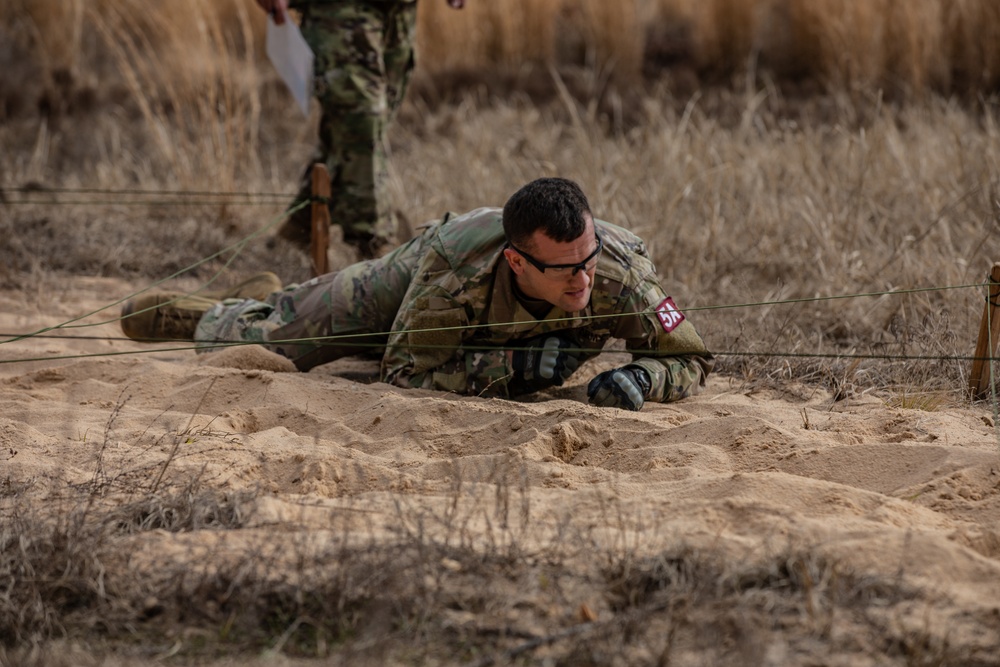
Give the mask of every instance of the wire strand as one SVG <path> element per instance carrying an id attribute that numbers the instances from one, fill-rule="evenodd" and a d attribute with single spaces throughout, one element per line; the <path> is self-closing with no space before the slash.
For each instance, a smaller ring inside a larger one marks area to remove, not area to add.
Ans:
<path id="1" fill-rule="evenodd" d="M 245 191 L 179 190 L 80 188 L 55 188 L 29 185 L 16 187 L 0 187 L 0 205 L 19 206 L 33 205 L 76 206 L 211 206 L 224 205 L 247 206 L 264 206 L 283 205 L 295 197 L 294 193 L 253 192 Z M 93 196 L 106 196 L 112 199 L 94 199 Z M 64 199 L 70 195 L 77 197 L 73 199 Z"/>
<path id="2" fill-rule="evenodd" d="M 192 266 L 180 270 L 158 282 L 94 311 L 60 324 L 23 334 L 0 334 L 9 338 L 0 341 L 0 345 L 37 337 L 76 339 L 122 340 L 129 341 L 133 339 L 122 337 L 55 336 L 48 333 L 55 330 L 84 328 L 119 322 L 121 317 L 90 323 L 77 323 L 78 321 L 126 301 L 192 269 L 208 260 L 235 249 L 236 255 L 247 242 L 270 227 L 272 223 L 251 235 Z M 765 358 L 872 359 L 895 361 L 918 360 L 960 361 L 993 360 L 999 358 L 989 357 L 942 355 L 890 355 L 882 353 L 861 354 L 857 353 L 806 353 L 738 351 L 712 351 L 714 356 L 735 356 Z M 353 333 L 334 336 L 310 337 L 267 342 L 274 344 L 314 343 L 331 344 L 343 340 L 351 340 L 352 347 L 384 348 L 386 343 L 358 343 L 356 339 L 366 337 L 381 337 L 393 334 L 433 333 L 530 324 L 534 321 L 488 323 L 388 332 L 373 332 Z M 982 283 L 964 285 L 921 288 L 820 297 L 688 308 L 687 311 L 751 307 L 755 306 L 796 304 L 818 301 L 892 295 L 900 295 L 931 291 L 982 287 Z M 212 278 L 193 292 L 180 294 L 177 298 L 192 294 L 210 285 L 236 257 L 235 253 Z M 631 316 L 637 313 L 621 313 L 590 317 L 591 320 Z M 248 344 L 244 341 L 211 343 L 211 347 L 221 347 Z M 414 348 L 424 349 L 455 348 L 454 346 L 413 345 Z M 581 317 L 553 318 L 547 322 L 579 321 Z M 574 347 L 574 351 L 597 354 L 603 350 Z M 463 345 L 464 350 L 500 349 L 495 347 L 478 347 Z M 16 360 L 0 360 L 1 364 L 15 361 L 36 361 L 41 359 L 31 358 Z M 206 346 L 202 344 L 170 349 L 195 349 Z M 78 358 L 74 355 L 69 357 L 48 357 L 43 359 Z M 637 314 L 650 314 L 655 311 L 649 310 Z"/>
<path id="3" fill-rule="evenodd" d="M 40 193 L 65 194 L 96 194 L 116 196 L 126 195 L 131 196 L 237 196 L 251 198 L 269 198 L 290 197 L 296 194 L 291 192 L 262 192 L 240 191 L 188 190 L 154 189 L 143 189 L 139 188 L 127 189 L 85 188 L 55 188 L 43 186 L 19 186 L 17 187 L 0 187 L 0 194 L 15 193 L 15 194 Z"/>

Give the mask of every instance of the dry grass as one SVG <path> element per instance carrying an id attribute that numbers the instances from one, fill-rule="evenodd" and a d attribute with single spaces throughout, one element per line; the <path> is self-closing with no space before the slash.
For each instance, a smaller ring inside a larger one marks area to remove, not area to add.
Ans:
<path id="1" fill-rule="evenodd" d="M 1000 69 L 999 15 L 991 2 L 801 0 L 789 3 L 649 0 L 612 12 L 604 0 L 577 3 L 523 0 L 520 11 L 474 0 L 463 13 L 449 12 L 441 1 L 421 3 L 423 88 L 445 99 L 457 68 L 473 70 L 464 80 L 495 94 L 453 93 L 458 104 L 438 106 L 413 95 L 392 135 L 392 201 L 413 223 L 486 204 L 497 205 L 527 179 L 557 173 L 580 181 L 599 216 L 634 229 L 647 239 L 663 280 L 720 356 L 721 371 L 752 388 L 798 378 L 828 385 L 838 396 L 881 390 L 890 404 L 934 410 L 960 395 L 974 343 L 983 296 L 974 288 L 879 296 L 884 291 L 979 283 L 1000 252 L 1000 135 L 996 91 Z M 180 478 L 150 493 L 150 486 L 62 489 L 52 498 L 18 485 L 0 487 L 0 664 L 44 665 L 57 659 L 52 638 L 110 643 L 139 662 L 170 654 L 177 633 L 199 633 L 202 655 L 270 649 L 303 656 L 338 655 L 355 664 L 442 660 L 505 664 L 544 652 L 553 664 L 670 664 L 671 655 L 702 655 L 717 665 L 763 660 L 764 639 L 780 625 L 801 655 L 825 660 L 831 616 L 847 616 L 855 637 L 840 648 L 901 664 L 988 664 L 992 657 L 950 647 L 945 627 L 903 628 L 884 609 L 911 600 L 917 585 L 902 578 L 872 580 L 792 544 L 735 568 L 717 553 L 687 544 L 653 555 L 596 544 L 588 529 L 563 520 L 550 547 L 532 547 L 526 535 L 539 527 L 516 471 L 501 471 L 488 481 L 490 500 L 459 476 L 446 503 L 430 508 L 399 503 L 397 533 L 352 542 L 334 519 L 319 543 L 259 543 L 238 553 L 225 552 L 226 535 L 246 531 L 257 496 L 232 496 Z M 0 185 L 34 185 L 47 203 L 0 203 L 0 285 L 41 293 L 76 274 L 162 278 L 269 223 L 281 205 L 54 204 L 48 188 L 71 187 L 289 191 L 309 150 L 309 132 L 261 57 L 259 17 L 249 1 L 156 3 L 10 0 L 0 30 Z M 212 533 L 221 555 L 215 568 L 151 559 L 144 568 L 119 567 L 121 553 L 139 545 L 155 550 L 158 530 Z M 230 267 L 234 273 L 277 267 L 288 281 L 306 277 L 305 259 L 273 239 L 250 246 Z M 546 611 L 546 595 L 570 608 L 570 590 L 614 602 L 612 619 Z M 537 64 L 531 96 L 495 82 Z M 981 94 L 972 104 L 925 93 L 956 90 Z M 837 358 L 837 354 L 928 357 L 919 361 Z M 485 541 L 468 528 L 485 515 L 493 523 Z M 525 627 L 497 623 L 517 609 Z M 668 81 L 636 82 L 667 67 Z M 194 273 L 199 278 L 221 267 L 225 257 Z M 846 300 L 804 301 L 860 293 L 874 295 Z"/>
<path id="2" fill-rule="evenodd" d="M 598 0 L 546 2 L 535 0 L 510 0 L 502 11 L 491 3 L 472 4 L 465 12 L 451 12 L 441 3 L 426 3 L 421 7 L 423 67 L 432 74 L 455 69 L 479 70 L 553 62 L 568 65 L 596 64 L 600 68 L 612 68 L 623 81 L 634 83 L 641 73 L 659 78 L 680 64 L 705 75 L 727 78 L 734 73 L 760 67 L 782 78 L 807 79 L 833 90 L 862 90 L 877 86 L 897 96 L 934 92 L 995 90 L 1000 82 L 1000 10 L 988 0 L 913 0 L 907 3 L 888 0 L 636 0 L 612 4 Z"/>
<path id="3" fill-rule="evenodd" d="M 993 658 L 976 646 L 950 647 L 947 625 L 902 623 L 929 593 L 902 571 L 895 575 L 861 574 L 817 549 L 788 544 L 736 558 L 723 545 L 699 546 L 683 542 L 655 553 L 637 548 L 627 536 L 641 530 L 657 533 L 657 525 L 634 526 L 631 511 L 610 498 L 603 501 L 615 529 L 598 534 L 574 521 L 571 510 L 561 517 L 535 517 L 521 471 L 495 470 L 483 479 L 464 479 L 456 473 L 451 490 L 436 503 L 399 497 L 389 533 L 364 535 L 347 528 L 346 514 L 365 509 L 346 503 L 329 510 L 329 526 L 295 534 L 263 531 L 245 519 L 264 495 L 239 498 L 242 516 L 218 521 L 150 521 L 149 516 L 209 516 L 233 500 L 191 484 L 116 507 L 115 498 L 61 490 L 57 506 L 17 492 L 4 498 L 4 520 L 0 527 L 0 581 L 11 582 L 0 589 L 0 658 L 8 667 L 48 664 L 72 654 L 79 665 L 102 664 L 79 647 L 100 647 L 127 665 L 172 658 L 203 663 L 229 654 L 338 659 L 357 665 L 438 662 L 483 666 L 541 660 L 560 665 L 754 664 L 766 661 L 777 641 L 801 662 L 821 661 L 830 654 L 897 665 L 986 665 Z M 962 624 L 988 635 L 987 619 L 969 617 Z M 163 530 L 192 536 L 169 544 Z"/>

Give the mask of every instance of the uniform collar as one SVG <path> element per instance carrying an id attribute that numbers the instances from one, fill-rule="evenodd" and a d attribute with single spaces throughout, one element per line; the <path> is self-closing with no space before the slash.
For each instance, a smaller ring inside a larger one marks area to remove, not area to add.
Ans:
<path id="1" fill-rule="evenodd" d="M 501 253 L 496 270 L 492 298 L 489 309 L 487 321 L 495 326 L 489 326 L 489 331 L 506 336 L 531 332 L 537 328 L 542 333 L 556 329 L 573 328 L 583 326 L 592 313 L 590 304 L 582 311 L 575 313 L 569 313 L 554 305 L 544 320 L 537 320 L 517 299 L 515 291 L 515 275 Z M 563 320 L 570 317 L 574 319 L 567 321 L 550 322 L 554 320 Z"/>

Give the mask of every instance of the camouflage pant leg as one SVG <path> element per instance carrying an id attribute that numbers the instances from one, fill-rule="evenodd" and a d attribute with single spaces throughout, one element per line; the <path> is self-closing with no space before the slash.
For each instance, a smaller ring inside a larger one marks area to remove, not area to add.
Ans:
<path id="1" fill-rule="evenodd" d="M 231 299 L 216 305 L 202 316 L 194 338 L 204 351 L 212 349 L 211 343 L 230 341 L 262 343 L 267 348 L 292 360 L 298 369 L 303 371 L 345 356 L 364 353 L 381 354 L 394 319 L 410 283 L 413 271 L 423 251 L 424 239 L 421 235 L 380 259 L 365 261 L 272 294 L 264 301 Z"/>
<path id="2" fill-rule="evenodd" d="M 396 235 L 396 221 L 387 197 L 386 130 L 403 98 L 414 60 L 413 44 L 415 35 L 416 3 L 390 0 L 356 0 L 330 3 L 300 3 L 303 14 L 302 32 L 315 54 L 314 93 L 321 105 L 318 160 L 326 163 L 331 175 L 331 220 L 343 227 L 347 239 L 392 238 Z M 311 177 L 307 168 L 297 200 L 311 196 Z"/>
<path id="3" fill-rule="evenodd" d="M 227 299 L 214 306 L 204 313 L 199 321 L 194 337 L 197 344 L 197 352 L 202 353 L 224 348 L 225 345 L 214 346 L 213 343 L 237 342 L 264 342 L 268 331 L 280 326 L 280 319 L 271 317 L 275 312 L 272 304 L 251 299 Z"/>

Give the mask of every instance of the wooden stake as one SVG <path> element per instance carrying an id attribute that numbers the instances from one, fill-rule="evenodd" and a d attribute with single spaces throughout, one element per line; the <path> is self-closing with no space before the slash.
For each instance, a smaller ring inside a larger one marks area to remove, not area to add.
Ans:
<path id="1" fill-rule="evenodd" d="M 310 254 L 314 277 L 329 272 L 328 254 L 330 230 L 330 216 L 328 203 L 330 195 L 330 179 L 325 163 L 314 163 L 311 174 L 313 201 L 311 207 L 311 221 Z"/>
<path id="2" fill-rule="evenodd" d="M 970 394 L 975 399 L 984 397 L 990 390 L 990 363 L 988 359 L 995 356 L 1000 338 L 1000 315 L 998 305 L 1000 297 L 1000 263 L 994 263 L 991 271 L 987 300 L 985 305 L 969 383 Z"/>

